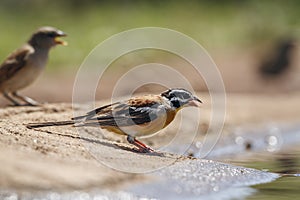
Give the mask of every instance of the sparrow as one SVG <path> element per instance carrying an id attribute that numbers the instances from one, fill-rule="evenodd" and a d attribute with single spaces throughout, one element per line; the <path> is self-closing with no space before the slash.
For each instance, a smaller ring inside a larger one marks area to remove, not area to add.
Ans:
<path id="1" fill-rule="evenodd" d="M 271 53 L 268 57 L 264 59 L 259 67 L 260 73 L 265 78 L 269 77 L 271 78 L 275 78 L 289 70 L 292 66 L 292 56 L 296 49 L 296 43 L 295 39 L 288 37 L 278 42 L 277 46 Z"/>
<path id="2" fill-rule="evenodd" d="M 35 31 L 32 35 L 26 44 L 16 50 L 8 56 L 0 66 L 0 93 L 15 105 L 17 106 L 24 105 L 29 105 L 34 106 L 39 104 L 32 99 L 28 97 L 19 95 L 17 92 L 31 84 L 40 74 L 44 69 L 47 63 L 49 50 L 53 47 L 59 44 L 62 45 L 67 45 L 67 43 L 59 38 L 67 35 L 63 32 L 53 27 L 42 27 Z M 25 104 L 20 103 L 21 100 Z"/>
<path id="3" fill-rule="evenodd" d="M 127 141 L 137 147 L 139 152 L 151 152 L 155 151 L 135 138 L 154 134 L 155 133 L 169 125 L 175 117 L 177 112 L 183 108 L 191 106 L 194 107 L 200 107 L 202 101 L 200 100 L 190 92 L 184 89 L 178 88 L 174 88 L 163 92 L 158 95 L 147 95 L 135 97 L 122 101 L 102 106 L 89 112 L 84 115 L 75 117 L 68 121 L 47 122 L 41 123 L 33 123 L 27 124 L 27 128 L 35 128 L 49 126 L 60 126 L 67 125 L 100 127 L 114 133 L 127 136 Z"/>

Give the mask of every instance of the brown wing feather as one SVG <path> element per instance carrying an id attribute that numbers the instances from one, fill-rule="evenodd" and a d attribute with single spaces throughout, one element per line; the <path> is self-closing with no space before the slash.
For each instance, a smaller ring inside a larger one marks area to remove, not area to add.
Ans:
<path id="1" fill-rule="evenodd" d="M 28 47 L 24 46 L 24 47 L 17 50 L 8 56 L 5 61 L 1 64 L 0 69 L 0 84 L 5 81 L 9 79 L 18 71 L 23 68 L 26 64 L 26 58 L 32 50 Z"/>
<path id="2" fill-rule="evenodd" d="M 101 107 L 91 111 L 86 114 L 86 115 L 74 118 L 74 120 L 79 119 L 85 118 L 84 124 L 90 126 L 115 126 L 119 127 L 123 126 L 138 125 L 148 123 L 157 118 L 157 115 L 161 112 L 165 112 L 165 108 L 162 106 L 161 101 L 162 101 L 161 97 L 152 95 L 151 96 L 147 95 L 149 96 L 135 97 L 127 101 L 119 102 Z"/>

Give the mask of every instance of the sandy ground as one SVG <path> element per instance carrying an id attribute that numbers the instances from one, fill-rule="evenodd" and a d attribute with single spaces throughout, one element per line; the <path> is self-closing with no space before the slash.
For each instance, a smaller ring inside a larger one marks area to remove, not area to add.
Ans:
<path id="1" fill-rule="evenodd" d="M 3 107 L 0 111 L 0 188 L 11 188 L 21 190 L 44 190 L 54 189 L 59 190 L 100 188 L 118 190 L 134 183 L 147 182 L 147 177 L 140 173 L 149 172 L 173 163 L 178 160 L 189 159 L 178 155 L 163 152 L 156 154 L 144 154 L 136 153 L 123 137 L 115 136 L 106 132 L 99 132 L 99 128 L 84 128 L 82 132 L 73 127 L 68 126 L 39 128 L 34 130 L 29 129 L 23 124 L 40 121 L 53 121 L 66 120 L 73 116 L 73 111 L 83 109 L 81 105 L 75 105 L 74 110 L 71 104 L 60 103 L 58 104 L 45 104 L 39 107 Z M 262 124 L 270 122 L 290 122 L 298 120 L 300 111 L 299 102 L 300 94 L 292 94 L 276 96 L 252 95 L 233 95 L 228 95 L 226 120 L 223 135 L 234 127 L 242 125 L 257 124 Z M 176 129 L 176 120 L 180 120 L 179 116 L 167 129 L 150 138 L 141 140 L 157 149 L 173 137 Z M 201 109 L 200 133 L 197 137 L 202 138 L 205 134 L 210 117 L 210 106 L 208 93 L 197 94 L 207 103 Z M 195 111 L 190 111 L 185 115 L 190 119 L 188 124 L 183 125 L 182 134 L 189 134 L 189 127 L 196 125 L 194 119 Z M 99 101 L 99 105 L 104 103 Z"/>

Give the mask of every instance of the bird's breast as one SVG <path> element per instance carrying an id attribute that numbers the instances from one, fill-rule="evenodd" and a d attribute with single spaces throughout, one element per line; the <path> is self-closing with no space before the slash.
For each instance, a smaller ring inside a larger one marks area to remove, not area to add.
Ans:
<path id="1" fill-rule="evenodd" d="M 15 81 L 15 85 L 16 84 L 18 83 L 19 87 L 18 89 L 20 89 L 29 85 L 36 80 L 43 71 L 46 65 L 48 58 L 48 53 L 46 52 L 43 52 L 39 53 L 34 53 L 30 55 L 29 56 L 25 67 L 20 70 L 16 76 L 17 81 Z"/>
<path id="2" fill-rule="evenodd" d="M 33 54 L 29 55 L 28 60 L 28 68 L 32 68 L 32 69 L 37 71 L 42 70 L 44 69 L 48 60 L 48 50 L 40 49 L 41 50 L 36 50 Z"/>

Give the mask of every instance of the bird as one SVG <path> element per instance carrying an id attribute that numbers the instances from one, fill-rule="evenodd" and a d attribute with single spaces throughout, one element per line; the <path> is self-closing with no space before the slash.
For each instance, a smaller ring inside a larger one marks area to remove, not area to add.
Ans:
<path id="1" fill-rule="evenodd" d="M 260 73 L 264 78 L 275 78 L 287 71 L 292 67 L 291 65 L 292 59 L 292 55 L 296 49 L 296 40 L 290 37 L 288 37 L 281 40 L 279 41 L 277 45 L 274 49 L 269 56 L 262 61 L 259 67 Z"/>
<path id="2" fill-rule="evenodd" d="M 78 126 L 100 127 L 114 133 L 127 136 L 127 141 L 137 147 L 138 152 L 145 153 L 155 152 L 155 151 L 135 138 L 138 137 L 142 137 L 152 135 L 169 125 L 175 117 L 178 111 L 185 107 L 200 107 L 202 101 L 187 90 L 182 88 L 172 88 L 174 89 L 169 89 L 157 95 L 149 94 L 146 95 L 133 97 L 129 99 L 102 106 L 91 111 L 83 115 L 71 118 L 72 120 L 64 121 L 37 123 L 32 123 L 26 124 L 27 128 L 33 129 L 38 127 L 71 125 Z"/>
<path id="3" fill-rule="evenodd" d="M 9 55 L 0 66 L 0 93 L 2 93 L 4 97 L 10 101 L 16 106 L 28 105 L 29 106 L 35 106 L 39 103 L 28 97 L 20 95 L 17 92 L 31 84 L 38 77 L 45 67 L 48 59 L 49 50 L 53 47 L 59 44 L 64 46 L 68 43 L 60 39 L 60 37 L 68 36 L 64 32 L 53 27 L 46 26 L 40 28 L 34 32 L 26 44 L 16 50 Z"/>

